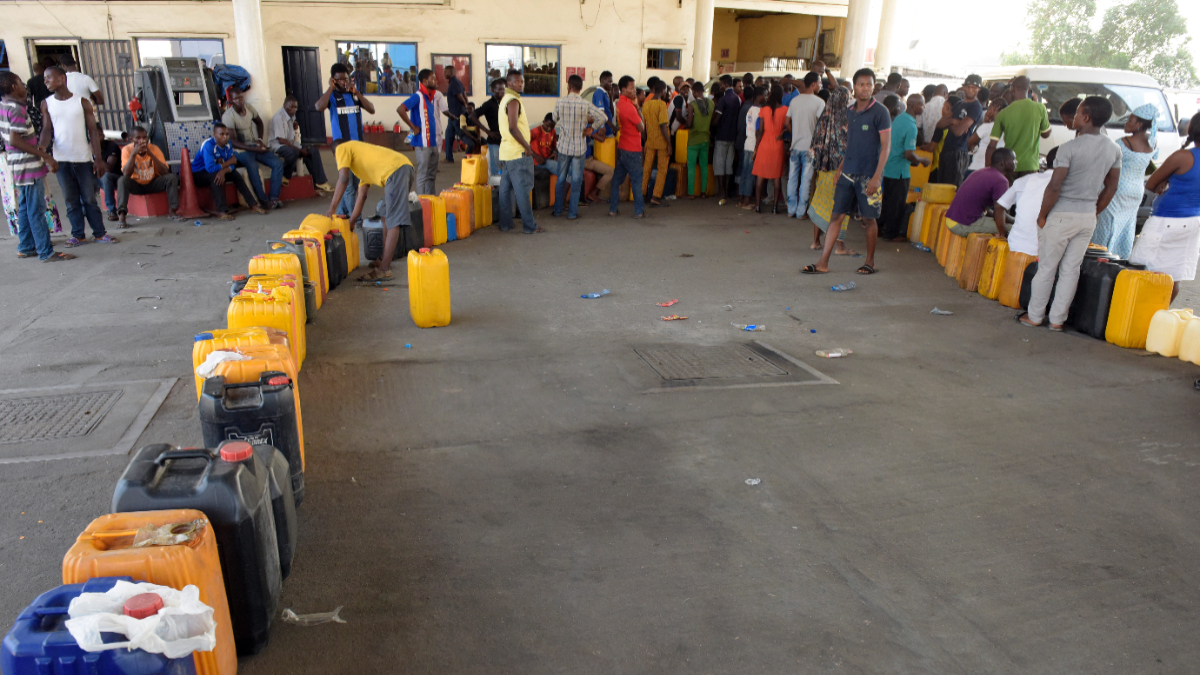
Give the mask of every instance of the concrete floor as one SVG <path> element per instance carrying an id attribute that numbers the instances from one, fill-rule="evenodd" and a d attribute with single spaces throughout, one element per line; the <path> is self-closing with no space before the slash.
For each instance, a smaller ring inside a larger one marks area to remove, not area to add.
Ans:
<path id="1" fill-rule="evenodd" d="M 767 673 L 832 671 L 872 673 L 1192 673 L 1200 671 L 1195 614 L 1200 545 L 1193 517 L 1200 505 L 1196 367 L 1079 336 L 1019 327 L 1009 309 L 958 289 L 928 255 L 901 244 L 882 247 L 876 277 L 852 276 L 861 259 L 835 259 L 830 276 L 801 278 L 797 268 L 813 259 L 809 224 L 714 205 L 712 200 L 654 209 L 646 221 L 607 218 L 598 206 L 570 225 L 538 211 L 547 235 L 500 234 L 494 226 L 444 248 L 450 260 L 454 319 L 447 328 L 418 330 L 409 319 L 403 273 L 392 287 L 342 287 L 309 328 L 308 360 L 302 373 L 308 467 L 297 559 L 281 603 L 301 614 L 342 608 L 345 625 L 276 625 L 268 650 L 239 664 L 243 673 Z M 45 265 L 0 255 L 0 373 L 6 388 L 181 377 L 139 442 L 200 443 L 190 364 L 191 334 L 223 324 L 228 279 L 270 238 L 326 204 L 313 200 L 270 214 L 197 227 L 145 219 L 115 247 L 88 245 L 74 263 Z M 61 556 L 89 520 L 106 512 L 124 457 L 0 465 L 0 616 L 12 617 L 38 593 L 59 583 Z M 646 393 L 662 382 L 632 349 L 651 344 L 734 345 L 757 339 L 815 368 L 839 384 Z M 1200 285 L 1187 283 L 1177 306 L 1198 306 Z M 824 361 L 815 349 L 853 348 L 850 358 Z M 739 333 L 729 323 L 767 323 L 766 333 Z M 859 289 L 831 294 L 829 285 L 854 279 Z M 605 288 L 613 294 L 598 301 L 578 297 Z M 689 316 L 685 322 L 660 322 L 666 312 Z M 443 163 L 439 186 L 458 173 Z M 850 244 L 863 246 L 857 224 Z"/>

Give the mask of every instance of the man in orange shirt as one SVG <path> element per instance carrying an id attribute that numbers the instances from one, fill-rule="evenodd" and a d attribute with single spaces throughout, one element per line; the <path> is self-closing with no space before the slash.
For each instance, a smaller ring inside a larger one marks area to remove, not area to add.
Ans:
<path id="1" fill-rule="evenodd" d="M 553 113 L 547 113 L 541 125 L 531 131 L 531 145 L 533 149 L 533 155 L 535 166 L 535 170 L 543 168 L 548 170 L 553 176 L 558 174 L 557 142 L 558 138 L 555 128 L 556 124 Z"/>
<path id="2" fill-rule="evenodd" d="M 654 83 L 653 97 L 647 100 L 642 107 L 645 123 L 646 140 L 644 148 L 643 173 L 641 184 L 642 193 L 645 194 L 652 171 L 657 167 L 657 175 L 651 200 L 652 205 L 660 205 L 671 155 L 670 138 L 666 98 L 666 83 L 660 80 Z"/>
<path id="3" fill-rule="evenodd" d="M 626 177 L 630 178 L 631 189 L 633 190 L 635 219 L 644 218 L 644 193 L 636 187 L 642 185 L 643 173 L 643 149 L 642 140 L 645 129 L 641 114 L 636 103 L 637 91 L 634 79 L 628 75 L 622 77 L 619 83 L 620 97 L 616 105 L 616 114 L 620 127 L 620 136 L 618 141 L 617 160 L 610 189 L 610 216 L 617 216 L 620 188 Z"/>
<path id="4" fill-rule="evenodd" d="M 171 172 L 160 149 L 149 142 L 147 130 L 140 126 L 134 126 L 132 142 L 122 149 L 121 163 L 122 169 L 117 188 L 117 211 L 119 218 L 119 227 L 123 228 L 127 227 L 127 202 L 130 194 L 143 195 L 166 192 L 169 207 L 168 216 L 172 221 L 183 221 L 176 213 L 179 203 L 179 178 Z"/>

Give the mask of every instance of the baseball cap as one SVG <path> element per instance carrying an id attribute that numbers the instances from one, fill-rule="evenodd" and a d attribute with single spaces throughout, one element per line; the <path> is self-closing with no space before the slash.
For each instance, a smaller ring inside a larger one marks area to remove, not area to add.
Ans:
<path id="1" fill-rule="evenodd" d="M 977 74 L 971 74 L 966 77 L 964 82 L 964 86 L 969 85 L 973 85 L 982 87 L 983 82 L 981 76 Z"/>

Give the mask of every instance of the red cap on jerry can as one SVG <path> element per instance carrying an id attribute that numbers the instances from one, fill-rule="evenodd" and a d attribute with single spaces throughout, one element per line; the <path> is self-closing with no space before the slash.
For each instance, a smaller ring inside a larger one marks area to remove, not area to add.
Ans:
<path id="1" fill-rule="evenodd" d="M 220 449 L 220 455 L 223 460 L 232 463 L 240 462 L 250 458 L 253 454 L 253 448 L 248 442 L 242 441 L 231 441 L 223 444 Z"/>
<path id="2" fill-rule="evenodd" d="M 154 615 L 163 608 L 164 604 L 162 598 L 158 595 L 154 593 L 145 593 L 134 596 L 126 601 L 123 607 L 123 613 L 127 616 L 140 620 Z"/>

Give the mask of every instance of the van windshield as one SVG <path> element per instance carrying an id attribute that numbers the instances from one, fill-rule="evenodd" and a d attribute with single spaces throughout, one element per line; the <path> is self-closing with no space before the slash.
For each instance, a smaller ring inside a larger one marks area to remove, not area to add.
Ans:
<path id="1" fill-rule="evenodd" d="M 1109 100 L 1113 106 L 1113 115 L 1106 127 L 1119 128 L 1123 127 L 1130 113 L 1137 108 L 1147 103 L 1154 104 L 1158 108 L 1157 127 L 1160 132 L 1175 132 L 1175 127 L 1170 114 L 1170 109 L 1162 91 L 1154 88 L 1111 84 L 1055 82 L 1051 83 L 1037 83 L 1033 86 L 1047 104 L 1050 122 L 1062 123 L 1058 112 L 1063 103 L 1072 98 L 1082 99 L 1091 96 L 1101 96 Z"/>

